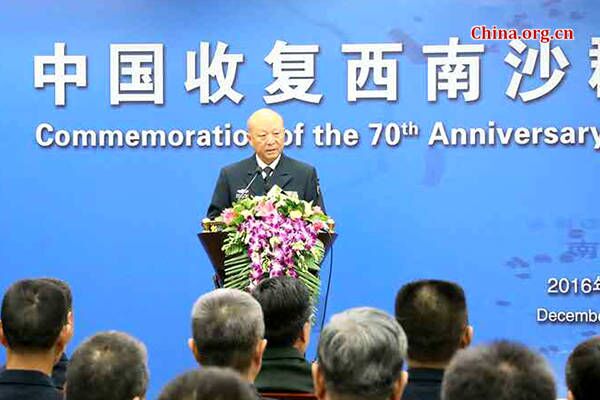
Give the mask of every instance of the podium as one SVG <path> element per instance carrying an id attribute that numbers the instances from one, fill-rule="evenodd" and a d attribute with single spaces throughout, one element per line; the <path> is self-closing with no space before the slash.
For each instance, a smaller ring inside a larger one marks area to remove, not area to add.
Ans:
<path id="1" fill-rule="evenodd" d="M 223 243 L 227 235 L 225 232 L 202 232 L 197 235 L 210 260 L 215 272 L 213 279 L 216 288 L 223 287 L 225 276 L 225 255 L 222 249 Z M 318 234 L 318 237 L 324 245 L 324 260 L 327 255 L 329 250 L 337 238 L 337 233 L 329 233 L 323 232 Z"/>

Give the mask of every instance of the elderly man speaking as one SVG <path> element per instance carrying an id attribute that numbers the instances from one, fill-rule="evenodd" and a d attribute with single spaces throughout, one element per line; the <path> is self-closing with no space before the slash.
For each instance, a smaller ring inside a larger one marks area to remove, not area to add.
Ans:
<path id="1" fill-rule="evenodd" d="M 225 167 L 221 171 L 207 213 L 208 218 L 213 218 L 219 215 L 222 210 L 229 207 L 242 196 L 256 196 L 266 194 L 273 186 L 277 185 L 285 191 L 296 192 L 301 199 L 308 201 L 323 208 L 323 200 L 320 192 L 316 170 L 313 166 L 293 159 L 283 154 L 284 138 L 284 121 L 280 115 L 269 109 L 260 109 L 252 114 L 247 122 L 248 136 L 250 144 L 255 149 L 255 154 L 249 158 Z"/>

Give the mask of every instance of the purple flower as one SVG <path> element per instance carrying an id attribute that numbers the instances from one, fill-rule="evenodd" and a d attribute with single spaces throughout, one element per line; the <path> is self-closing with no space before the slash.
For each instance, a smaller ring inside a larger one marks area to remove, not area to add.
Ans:
<path id="1" fill-rule="evenodd" d="M 316 243 L 318 232 L 323 224 L 306 221 L 296 215 L 291 218 L 279 213 L 272 202 L 262 200 L 256 207 L 255 216 L 250 216 L 238 226 L 238 230 L 247 244 L 247 253 L 251 260 L 250 283 L 249 288 L 256 287 L 265 276 L 273 277 L 284 276 L 298 277 L 298 273 L 295 268 L 299 256 L 306 252 L 310 252 Z M 266 266 L 264 271 L 262 265 Z"/>

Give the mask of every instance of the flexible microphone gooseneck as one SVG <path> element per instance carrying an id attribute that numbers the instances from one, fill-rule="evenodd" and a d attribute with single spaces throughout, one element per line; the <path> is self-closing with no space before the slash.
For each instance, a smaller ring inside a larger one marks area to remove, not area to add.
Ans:
<path id="1" fill-rule="evenodd" d="M 252 179 L 244 189 L 238 191 L 239 197 L 238 195 L 238 200 L 248 197 L 249 193 L 249 189 L 257 177 L 258 175 L 262 173 L 262 169 L 258 166 L 257 166 L 254 172 Z"/>

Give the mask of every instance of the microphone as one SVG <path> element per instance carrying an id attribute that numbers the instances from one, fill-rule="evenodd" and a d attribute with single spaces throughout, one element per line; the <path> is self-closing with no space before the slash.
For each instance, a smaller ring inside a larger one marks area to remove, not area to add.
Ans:
<path id="1" fill-rule="evenodd" d="M 236 194 L 237 201 L 238 200 L 240 200 L 249 196 L 249 189 L 257 177 L 258 175 L 262 173 L 262 169 L 258 166 L 257 166 L 253 174 L 253 176 L 251 180 L 248 184 L 244 189 L 239 189 Z"/>

